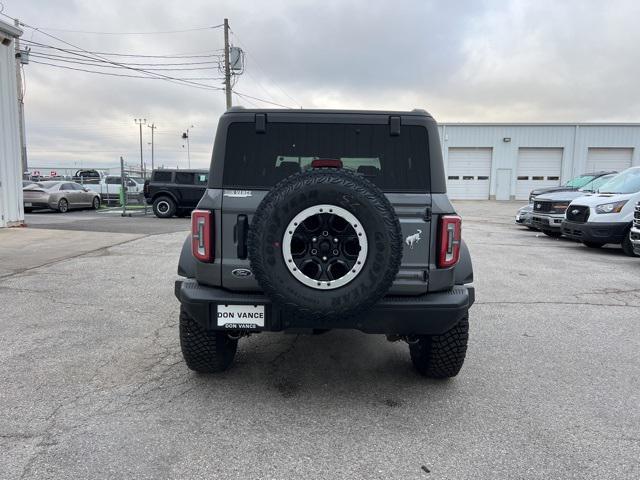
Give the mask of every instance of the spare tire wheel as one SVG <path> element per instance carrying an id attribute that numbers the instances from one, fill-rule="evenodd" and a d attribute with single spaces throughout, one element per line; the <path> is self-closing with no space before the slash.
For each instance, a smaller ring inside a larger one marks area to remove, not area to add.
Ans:
<path id="1" fill-rule="evenodd" d="M 292 175 L 279 183 L 266 195 L 255 213 L 249 233 L 248 250 L 252 271 L 265 293 L 288 313 L 314 319 L 352 316 L 363 312 L 386 294 L 399 270 L 403 247 L 400 224 L 393 207 L 378 187 L 358 174 L 349 171 L 322 168 Z"/>

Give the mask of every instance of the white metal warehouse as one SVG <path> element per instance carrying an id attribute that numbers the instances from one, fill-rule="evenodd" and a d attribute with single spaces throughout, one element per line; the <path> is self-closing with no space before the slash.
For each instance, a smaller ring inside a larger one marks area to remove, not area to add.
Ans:
<path id="1" fill-rule="evenodd" d="M 23 33 L 18 29 L 0 20 L 0 227 L 20 225 L 24 219 L 22 188 L 22 171 L 18 108 L 15 48 L 15 39 Z"/>
<path id="2" fill-rule="evenodd" d="M 449 196 L 454 199 L 489 199 L 504 200 L 515 199 L 526 200 L 531 190 L 537 187 L 558 185 L 582 173 L 601 170 L 621 171 L 631 166 L 640 165 L 640 123 L 581 123 L 577 124 L 517 123 L 492 124 L 486 123 L 441 123 L 439 129 L 446 171 Z"/>

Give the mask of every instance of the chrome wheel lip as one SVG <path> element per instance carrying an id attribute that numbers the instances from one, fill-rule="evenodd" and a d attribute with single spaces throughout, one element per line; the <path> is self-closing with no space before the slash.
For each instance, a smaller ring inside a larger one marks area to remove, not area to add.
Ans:
<path id="1" fill-rule="evenodd" d="M 282 253 L 285 264 L 292 275 L 301 283 L 311 288 L 319 290 L 332 290 L 346 285 L 355 279 L 364 267 L 368 251 L 368 242 L 366 233 L 358 218 L 346 209 L 338 206 L 327 204 L 320 204 L 305 209 L 298 213 L 288 224 L 283 237 L 282 244 Z M 309 277 L 302 273 L 295 263 L 291 251 L 291 242 L 298 226 L 308 218 L 314 215 L 328 213 L 341 217 L 350 224 L 355 231 L 360 246 L 360 250 L 356 259 L 354 266 L 344 275 L 338 279 L 330 281 L 324 280 L 316 280 Z"/>

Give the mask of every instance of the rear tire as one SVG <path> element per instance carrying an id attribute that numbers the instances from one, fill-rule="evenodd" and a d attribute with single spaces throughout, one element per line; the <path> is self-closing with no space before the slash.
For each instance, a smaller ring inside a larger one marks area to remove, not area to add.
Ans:
<path id="1" fill-rule="evenodd" d="M 552 238 L 560 238 L 562 235 L 563 234 L 559 231 L 543 230 L 543 233 L 548 236 Z"/>
<path id="2" fill-rule="evenodd" d="M 469 324 L 468 317 L 464 317 L 460 322 L 448 331 L 440 335 L 419 335 L 416 343 L 410 343 L 409 348 L 412 361 L 419 373 L 426 377 L 440 379 L 453 377 L 458 374 L 465 360 L 469 333 Z"/>
<path id="3" fill-rule="evenodd" d="M 231 365 L 235 356 L 238 341 L 228 337 L 225 332 L 204 330 L 187 312 L 181 305 L 179 321 L 179 331 L 182 354 L 186 364 L 191 370 L 202 373 L 215 373 L 227 370 Z"/>
<path id="4" fill-rule="evenodd" d="M 604 245 L 603 243 L 587 241 L 582 241 L 582 243 L 586 246 L 590 248 L 597 249 L 603 247 Z"/>
<path id="5" fill-rule="evenodd" d="M 628 231 L 621 245 L 623 251 L 625 255 L 632 257 L 637 257 L 640 255 L 637 255 L 634 251 L 633 245 L 630 239 L 630 238 Z"/>
<path id="6" fill-rule="evenodd" d="M 170 197 L 162 196 L 155 199 L 153 203 L 153 210 L 155 215 L 160 218 L 170 218 L 174 216 L 176 212 L 176 204 Z"/>
<path id="7" fill-rule="evenodd" d="M 57 207 L 58 212 L 62 213 L 66 213 L 69 209 L 69 205 L 67 200 L 65 199 L 60 199 Z"/>
<path id="8" fill-rule="evenodd" d="M 93 198 L 92 205 L 92 209 L 97 210 L 100 208 L 100 197 L 97 196 Z"/>

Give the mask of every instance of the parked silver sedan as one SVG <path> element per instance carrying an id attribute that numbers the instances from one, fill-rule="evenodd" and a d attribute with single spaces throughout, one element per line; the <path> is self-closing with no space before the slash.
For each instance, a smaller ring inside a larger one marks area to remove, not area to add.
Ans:
<path id="1" fill-rule="evenodd" d="M 78 183 L 66 181 L 44 181 L 23 187 L 24 205 L 25 212 L 29 212 L 35 209 L 52 209 L 64 213 L 73 208 L 88 208 L 99 209 L 101 200 L 99 194 L 84 187 Z"/>

